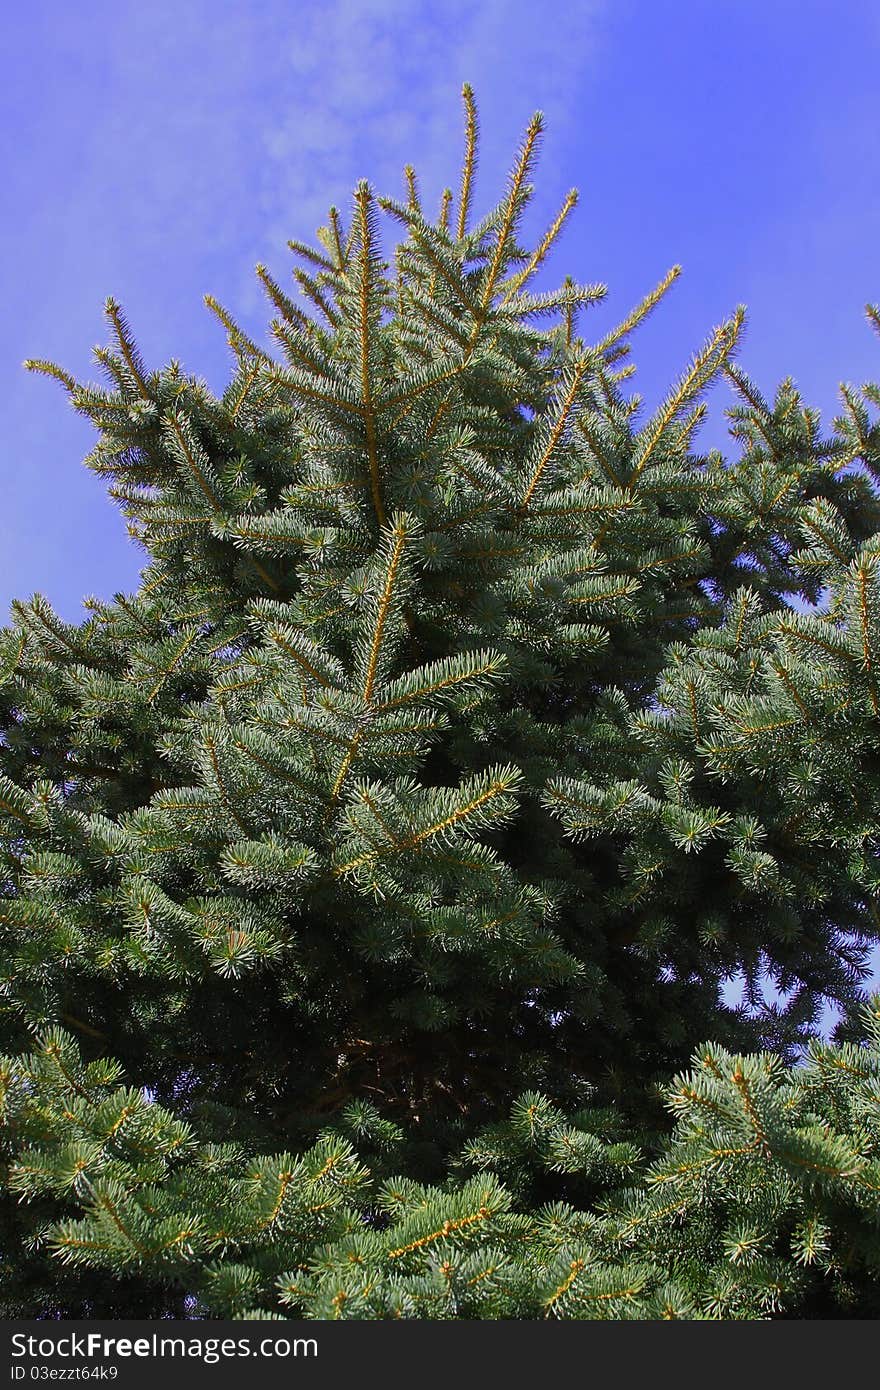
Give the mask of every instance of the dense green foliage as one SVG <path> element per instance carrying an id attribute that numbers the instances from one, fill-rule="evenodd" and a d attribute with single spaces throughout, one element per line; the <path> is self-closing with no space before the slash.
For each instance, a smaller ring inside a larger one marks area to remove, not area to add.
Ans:
<path id="1" fill-rule="evenodd" d="M 367 1102 L 350 1102 L 310 1146 L 298 1152 L 255 1157 L 243 1144 L 200 1142 L 196 1129 L 119 1081 L 119 1067 L 101 1060 L 84 1066 L 69 1038 L 50 1034 L 38 1051 L 11 1064 L 4 1077 L 6 1113 L 22 1144 L 12 1173 L 12 1190 L 38 1201 L 44 1215 L 73 1200 L 81 1214 L 53 1226 L 50 1243 L 65 1262 L 48 1290 L 30 1280 L 13 1292 L 14 1310 L 61 1307 L 92 1292 L 111 1314 L 166 1307 L 175 1288 L 179 1312 L 208 1311 L 215 1316 L 261 1317 L 278 1304 L 298 1317 L 749 1318 L 793 1309 L 803 1316 L 880 1315 L 880 1160 L 880 998 L 867 1016 L 873 1047 L 815 1045 L 806 1066 L 787 1071 L 772 1052 L 737 1058 L 717 1047 L 703 1048 L 667 1093 L 676 1130 L 651 1159 L 632 1143 L 613 1108 L 585 1106 L 569 1118 L 537 1092 L 520 1095 L 503 1121 L 476 1133 L 451 1165 L 451 1179 L 439 1187 L 398 1174 L 418 1165 L 418 1146 Z M 109 1282 L 79 1282 L 82 1266 L 109 1274 Z"/>
<path id="2" fill-rule="evenodd" d="M 410 170 L 405 203 L 357 187 L 348 227 L 334 209 L 315 249 L 297 242 L 299 304 L 258 267 L 275 312 L 271 350 L 248 337 L 214 299 L 236 366 L 221 399 L 176 365 L 149 373 L 116 303 L 107 303 L 114 346 L 96 351 L 109 385 L 87 387 L 45 362 L 100 433 L 88 465 L 105 478 L 149 559 L 137 593 L 90 601 L 82 625 L 65 624 L 41 595 L 16 604 L 0 639 L 0 994 L 3 1312 L 335 1317 L 873 1316 L 880 1256 L 880 1057 L 876 1005 L 858 1015 L 880 884 L 880 539 L 878 387 L 842 388 L 844 412 L 828 434 L 788 381 L 769 404 L 733 360 L 743 311 L 718 328 L 653 415 L 626 391 L 630 335 L 676 278 L 676 268 L 617 329 L 589 345 L 579 319 L 606 292 L 568 279 L 557 292 L 532 289 L 575 197 L 532 251 L 521 240 L 542 123 L 530 125 L 501 203 L 472 226 L 477 116 L 466 88 L 467 138 L 460 192 L 430 221 Z M 705 387 L 723 373 L 739 396 L 729 420 L 737 456 L 695 452 Z M 809 1041 L 826 998 L 846 1012 L 836 1047 Z M 406 235 L 389 263 L 382 256 L 380 209 Z M 722 982 L 739 971 L 747 1004 L 725 1004 Z M 781 991 L 777 1005 L 759 1002 L 768 975 Z"/>

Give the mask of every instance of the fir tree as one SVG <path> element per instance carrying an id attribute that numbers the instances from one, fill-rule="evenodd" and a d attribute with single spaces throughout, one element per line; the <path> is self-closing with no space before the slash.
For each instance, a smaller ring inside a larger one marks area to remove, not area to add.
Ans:
<path id="1" fill-rule="evenodd" d="M 83 386 L 50 362 L 28 364 L 58 378 L 100 435 L 90 459 L 149 557 L 138 592 L 87 602 L 88 620 L 67 625 L 41 595 L 16 603 L 0 639 L 0 811 L 2 978 L 3 1311 L 10 1314 L 490 1318 L 865 1316 L 877 1313 L 880 1057 L 877 1004 L 859 1014 L 868 949 L 877 936 L 880 709 L 880 387 L 842 388 L 843 413 L 828 432 L 788 380 L 770 403 L 734 361 L 744 312 L 719 325 L 652 415 L 628 392 L 630 337 L 678 277 L 676 266 L 620 325 L 595 341 L 585 326 L 605 287 L 572 281 L 539 293 L 534 283 L 577 201 L 573 192 L 531 250 L 522 232 L 543 124 L 531 121 L 499 204 L 474 221 L 477 117 L 469 88 L 461 185 L 431 218 L 410 169 L 402 202 L 358 185 L 347 221 L 333 208 L 315 247 L 295 241 L 297 300 L 258 266 L 274 314 L 270 347 L 253 341 L 210 296 L 235 361 L 222 398 L 178 366 L 148 371 L 118 304 L 107 301 L 112 346 L 95 350 L 107 384 Z M 732 457 L 696 451 L 705 387 L 724 374 L 735 391 Z M 848 1014 L 836 1047 L 814 1040 L 825 999 Z M 720 987 L 734 971 L 746 979 L 746 1006 L 726 1005 Z M 381 214 L 403 239 L 385 260 Z M 784 1002 L 758 1007 L 768 975 Z"/>

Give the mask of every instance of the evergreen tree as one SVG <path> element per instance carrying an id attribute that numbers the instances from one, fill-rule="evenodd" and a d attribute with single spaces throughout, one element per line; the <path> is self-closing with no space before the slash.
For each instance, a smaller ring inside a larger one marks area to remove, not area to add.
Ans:
<path id="1" fill-rule="evenodd" d="M 95 350 L 108 384 L 84 385 L 44 361 L 100 435 L 87 464 L 107 481 L 148 561 L 137 593 L 87 601 L 88 620 L 67 625 L 42 595 L 17 603 L 0 638 L 0 853 L 2 857 L 2 1308 L 7 1315 L 406 1317 L 730 1317 L 874 1315 L 880 1259 L 880 1014 L 859 989 L 879 924 L 880 705 L 880 387 L 842 388 L 843 413 L 828 433 L 788 380 L 769 403 L 733 360 L 744 312 L 719 326 L 651 416 L 628 391 L 630 337 L 676 279 L 676 267 L 616 329 L 591 343 L 581 322 L 605 287 L 568 280 L 544 293 L 534 283 L 577 200 L 573 192 L 533 250 L 522 231 L 543 124 L 531 121 L 500 204 L 473 221 L 478 120 L 469 88 L 462 183 L 431 220 L 410 169 L 403 202 L 358 185 L 347 223 L 334 208 L 314 247 L 294 241 L 299 303 L 258 266 L 273 311 L 270 352 L 209 297 L 234 355 L 233 379 L 220 399 L 178 365 L 149 372 L 117 303 L 107 301 L 112 347 Z M 706 386 L 727 375 L 736 457 L 695 451 Z M 835 1047 L 814 1040 L 825 999 L 847 1013 Z M 721 984 L 736 971 L 746 980 L 746 1005 L 725 1004 Z M 403 239 L 386 261 L 379 225 L 383 211 Z M 769 976 L 781 1002 L 759 1006 Z"/>

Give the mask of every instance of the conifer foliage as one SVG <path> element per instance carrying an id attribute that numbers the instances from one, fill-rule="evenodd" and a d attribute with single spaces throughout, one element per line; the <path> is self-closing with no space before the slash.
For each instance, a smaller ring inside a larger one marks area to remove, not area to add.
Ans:
<path id="1" fill-rule="evenodd" d="M 462 181 L 432 218 L 409 169 L 403 201 L 358 185 L 347 220 L 333 208 L 315 246 L 294 241 L 296 298 L 258 266 L 275 317 L 261 345 L 209 296 L 233 354 L 232 380 L 220 398 L 176 364 L 150 372 L 117 303 L 107 302 L 112 346 L 95 350 L 106 385 L 84 385 L 43 361 L 99 433 L 87 464 L 104 479 L 148 558 L 138 592 L 87 602 L 88 620 L 67 625 L 41 595 L 16 603 L 0 638 L 0 1031 L 0 1157 L 3 1185 L 0 1305 L 7 1315 L 510 1318 L 741 1318 L 876 1315 L 880 1261 L 880 1005 L 864 1001 L 867 952 L 878 936 L 880 769 L 880 387 L 842 387 L 843 413 L 828 432 L 788 380 L 768 402 L 733 359 L 745 319 L 740 309 L 714 331 L 653 414 L 627 389 L 631 335 L 676 280 L 677 267 L 610 333 L 587 332 L 605 287 L 571 280 L 544 291 L 544 265 L 577 200 L 572 192 L 536 245 L 523 232 L 543 123 L 532 119 L 499 204 L 474 220 L 477 113 L 468 87 Z M 733 386 L 732 457 L 696 451 L 705 388 L 721 375 Z M 834 1046 L 810 1038 L 826 998 L 847 1015 Z M 739 972 L 747 1003 L 725 1004 L 722 982 Z M 760 1003 L 769 976 L 780 1002 Z"/>

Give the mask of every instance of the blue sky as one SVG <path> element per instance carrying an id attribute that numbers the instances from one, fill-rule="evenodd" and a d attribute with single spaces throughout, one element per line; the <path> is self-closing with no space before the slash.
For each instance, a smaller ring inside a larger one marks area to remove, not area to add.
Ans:
<path id="1" fill-rule="evenodd" d="M 52 357 L 83 379 L 95 376 L 88 350 L 105 337 L 100 306 L 110 292 L 120 300 L 151 365 L 173 356 L 219 388 L 227 368 L 224 337 L 201 303 L 209 290 L 256 331 L 264 318 L 251 268 L 262 259 L 282 278 L 287 272 L 286 237 L 309 238 L 331 202 L 344 203 L 356 179 L 366 176 L 383 191 L 399 192 L 403 164 L 413 161 L 431 198 L 457 177 L 461 142 L 460 85 L 468 79 L 476 88 L 484 137 L 477 205 L 496 201 L 513 147 L 534 108 L 549 120 L 534 221 L 544 221 L 574 184 L 582 203 L 555 256 L 557 272 L 610 285 L 608 306 L 594 312 L 597 329 L 618 318 L 677 261 L 686 272 L 659 313 L 640 333 L 638 387 L 655 402 L 712 326 L 741 301 L 750 309 L 741 362 L 767 391 L 789 373 L 826 417 L 834 413 L 837 382 L 880 378 L 880 352 L 861 315 L 864 301 L 880 297 L 880 195 L 876 74 L 880 68 L 880 6 L 873 0 L 417 0 L 85 0 L 31 0 L 6 10 L 0 141 L 8 213 L 0 226 L 0 390 L 5 421 L 0 522 L 0 607 L 40 589 L 70 621 L 82 618 L 81 598 L 134 587 L 142 560 L 96 478 L 79 465 L 93 437 L 53 385 L 20 370 L 25 356 Z M 703 440 L 723 442 L 723 388 Z"/>

